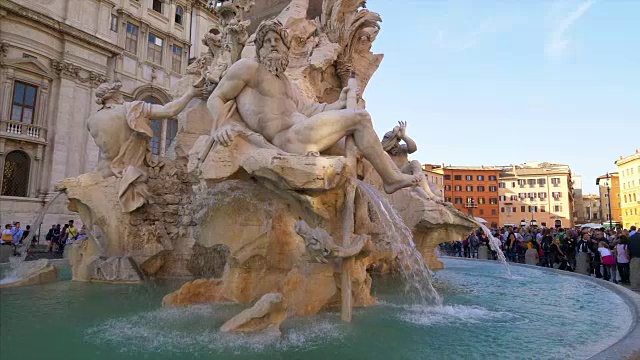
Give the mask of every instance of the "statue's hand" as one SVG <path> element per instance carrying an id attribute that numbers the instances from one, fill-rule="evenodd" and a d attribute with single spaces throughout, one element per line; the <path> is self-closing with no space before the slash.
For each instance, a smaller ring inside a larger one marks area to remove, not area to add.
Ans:
<path id="1" fill-rule="evenodd" d="M 213 134 L 212 137 L 215 142 L 220 144 L 226 147 L 232 143 L 234 139 L 237 134 L 235 130 L 232 126 L 225 126 Z"/>
<path id="2" fill-rule="evenodd" d="M 406 121 L 399 121 L 399 133 L 400 137 L 404 138 L 406 135 L 406 129 L 407 125 Z"/>

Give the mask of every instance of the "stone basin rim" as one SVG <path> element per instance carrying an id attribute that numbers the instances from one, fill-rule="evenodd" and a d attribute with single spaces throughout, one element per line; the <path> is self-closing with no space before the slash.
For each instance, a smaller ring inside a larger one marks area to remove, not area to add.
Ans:
<path id="1" fill-rule="evenodd" d="M 563 276 L 567 276 L 574 277 L 589 281 L 610 291 L 621 297 L 627 305 L 632 315 L 631 326 L 625 335 L 612 345 L 589 358 L 589 360 L 609 360 L 628 359 L 640 355 L 640 296 L 633 291 L 624 287 L 611 282 L 589 276 L 563 270 L 542 267 L 540 266 L 515 263 L 509 263 L 509 266 L 516 266 L 550 272 Z M 440 259 L 462 260 L 472 262 L 481 262 L 492 263 L 498 266 L 502 265 L 495 260 L 489 260 L 466 258 L 447 256 L 439 256 Z"/>

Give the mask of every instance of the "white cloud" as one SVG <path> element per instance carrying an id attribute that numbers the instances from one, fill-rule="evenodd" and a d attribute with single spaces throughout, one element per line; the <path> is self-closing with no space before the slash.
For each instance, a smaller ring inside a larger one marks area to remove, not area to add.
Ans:
<path id="1" fill-rule="evenodd" d="M 568 35 L 572 26 L 585 14 L 590 10 L 594 1 L 588 0 L 579 4 L 569 12 L 564 12 L 559 18 L 552 22 L 551 30 L 545 44 L 545 55 L 552 59 L 558 59 L 563 57 L 569 49 L 571 42 L 569 35 Z M 552 11 L 558 11 L 560 7 L 557 2 L 552 7 Z"/>

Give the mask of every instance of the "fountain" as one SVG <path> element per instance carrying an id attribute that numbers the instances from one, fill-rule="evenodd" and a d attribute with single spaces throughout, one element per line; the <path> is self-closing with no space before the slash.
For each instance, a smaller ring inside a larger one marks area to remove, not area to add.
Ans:
<path id="1" fill-rule="evenodd" d="M 416 358 L 426 353 L 438 358 L 463 358 L 475 354 L 505 359 L 547 347 L 557 356 L 591 355 L 616 342 L 615 338 L 588 350 L 581 341 L 596 326 L 607 334 L 622 333 L 630 327 L 628 313 L 621 311 L 613 322 L 586 316 L 586 322 L 568 327 L 565 317 L 575 316 L 574 310 L 560 311 L 567 298 L 592 304 L 624 304 L 620 297 L 584 281 L 569 281 L 560 276 L 533 276 L 524 269 L 506 283 L 496 283 L 495 266 L 448 259 L 446 268 L 435 255 L 438 242 L 463 238 L 478 225 L 473 219 L 434 197 L 428 182 L 392 139 L 406 139 L 406 123 L 380 143 L 361 95 L 383 57 L 370 51 L 382 21 L 378 15 L 363 8 L 363 0 L 324 0 L 320 19 L 306 19 L 309 1 L 295 0 L 278 16 L 262 23 L 254 35 L 246 33 L 248 23 L 240 17 L 252 1 L 235 0 L 218 7 L 222 21 L 203 40 L 210 50 L 190 65 L 186 76 L 173 88 L 174 101 L 164 106 L 122 101 L 119 82 L 101 85 L 94 93 L 101 108 L 87 120 L 88 128 L 102 154 L 97 171 L 61 181 L 55 188 L 67 195 L 69 209 L 78 212 L 90 236 L 68 247 L 71 270 L 59 275 L 72 280 L 43 285 L 41 294 L 30 287 L 2 290 L 3 357 L 43 358 L 41 350 L 22 343 L 36 320 L 52 336 L 45 341 L 74 348 L 69 358 L 121 359 L 149 356 L 170 359 L 220 356 L 248 358 L 282 357 L 283 352 L 300 352 L 300 357 L 325 358 L 327 353 L 340 358 Z M 147 149 L 152 118 L 178 117 L 180 129 L 165 158 L 154 156 Z M 505 333 L 530 331 L 529 324 L 574 332 L 568 341 L 542 339 L 517 350 L 501 339 Z M 452 348 L 451 333 L 467 337 L 481 332 L 497 345 L 486 349 Z M 7 309 L 22 303 L 54 309 L 45 320 L 19 317 Z M 550 295 L 571 286 L 575 294 L 558 299 Z M 543 306 L 525 311 L 533 296 L 539 298 Z M 556 316 L 540 321 L 540 311 L 551 308 Z M 388 336 L 397 346 L 389 347 L 379 338 Z"/>

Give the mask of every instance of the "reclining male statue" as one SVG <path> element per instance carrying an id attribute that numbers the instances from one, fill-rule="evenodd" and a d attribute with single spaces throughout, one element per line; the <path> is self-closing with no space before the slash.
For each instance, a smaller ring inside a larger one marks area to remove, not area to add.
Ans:
<path id="1" fill-rule="evenodd" d="M 343 88 L 338 101 L 332 104 L 309 103 L 304 99 L 295 96 L 290 82 L 285 75 L 289 60 L 289 41 L 287 31 L 278 20 L 268 20 L 262 22 L 258 28 L 255 39 L 257 59 L 242 59 L 232 65 L 209 98 L 207 106 L 214 120 L 211 136 L 199 157 L 199 162 L 204 161 L 214 142 L 228 147 L 237 133 L 229 120 L 236 111 L 250 130 L 260 134 L 269 142 L 288 153 L 317 156 L 333 146 L 346 136 L 353 135 L 357 147 L 380 175 L 384 183 L 384 189 L 388 194 L 403 188 L 416 185 L 423 179 L 423 174 L 411 175 L 401 173 L 385 153 L 373 128 L 370 116 L 366 110 L 346 109 L 346 100 L 349 91 L 356 91 L 355 89 Z"/>

